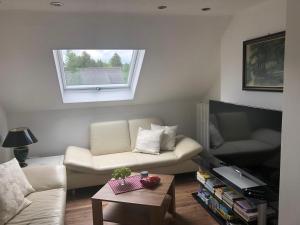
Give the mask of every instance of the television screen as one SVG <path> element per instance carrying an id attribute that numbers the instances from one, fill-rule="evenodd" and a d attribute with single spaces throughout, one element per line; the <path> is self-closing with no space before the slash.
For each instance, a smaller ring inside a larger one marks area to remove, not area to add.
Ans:
<path id="1" fill-rule="evenodd" d="M 209 108 L 209 125 L 210 153 L 227 165 L 234 165 L 246 171 L 268 184 L 271 189 L 278 193 L 279 189 L 280 163 L 281 136 L 282 116 L 282 112 L 278 111 L 251 107 L 215 101 L 210 101 Z"/>

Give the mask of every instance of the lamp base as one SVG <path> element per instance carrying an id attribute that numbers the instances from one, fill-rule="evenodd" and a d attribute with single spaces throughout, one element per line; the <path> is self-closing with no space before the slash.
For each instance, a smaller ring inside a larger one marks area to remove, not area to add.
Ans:
<path id="1" fill-rule="evenodd" d="M 24 162 L 19 162 L 20 167 L 23 168 L 28 166 L 28 164 Z"/>
<path id="2" fill-rule="evenodd" d="M 27 158 L 29 150 L 28 146 L 23 146 L 21 147 L 15 147 L 14 150 L 14 154 L 16 159 L 18 160 L 20 167 L 25 167 L 28 165 L 25 162 Z"/>

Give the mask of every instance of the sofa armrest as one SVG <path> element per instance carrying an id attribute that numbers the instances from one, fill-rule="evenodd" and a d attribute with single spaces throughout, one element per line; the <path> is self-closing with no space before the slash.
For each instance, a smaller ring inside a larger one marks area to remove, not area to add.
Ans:
<path id="1" fill-rule="evenodd" d="M 175 148 L 174 152 L 179 160 L 183 161 L 189 159 L 190 159 L 200 153 L 203 149 L 201 145 L 199 143 L 192 139 L 187 137 L 182 136 L 181 135 L 179 139 L 178 137 L 178 141 L 175 147 Z"/>
<path id="2" fill-rule="evenodd" d="M 23 168 L 23 170 L 26 176 L 30 183 L 36 191 L 42 191 L 46 190 L 62 188 L 66 189 L 66 170 L 64 166 L 63 165 L 59 166 L 46 166 L 43 165 L 39 166 L 31 166 Z"/>
<path id="3" fill-rule="evenodd" d="M 64 163 L 67 169 L 71 169 L 72 170 L 81 172 L 90 171 L 94 169 L 93 166 L 92 154 L 91 154 L 90 150 L 83 148 L 73 146 L 69 146 L 71 147 L 68 147 L 65 154 Z"/>

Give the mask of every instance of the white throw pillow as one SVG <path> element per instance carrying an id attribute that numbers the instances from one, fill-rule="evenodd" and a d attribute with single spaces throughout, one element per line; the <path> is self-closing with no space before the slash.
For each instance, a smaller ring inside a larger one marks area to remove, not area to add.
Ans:
<path id="1" fill-rule="evenodd" d="M 164 130 L 150 130 L 144 129 L 140 127 L 138 131 L 138 133 L 136 141 L 136 146 L 133 152 L 143 153 L 152 154 L 159 154 L 160 150 L 160 146 L 161 138 L 163 131 Z"/>
<path id="2" fill-rule="evenodd" d="M 22 210 L 32 203 L 32 202 L 25 198 L 23 193 L 19 187 L 19 186 L 12 177 L 11 171 L 10 170 L 8 166 L 4 166 L 1 163 L 0 168 L 0 178 L 1 176 L 0 183 L 0 223 L 1 225 L 6 223 Z M 6 164 L 8 163 L 3 163 Z"/>
<path id="3" fill-rule="evenodd" d="M 177 130 L 178 126 L 162 126 L 154 124 L 151 124 L 151 129 L 154 130 L 163 130 L 163 133 L 161 141 L 161 150 L 165 150 L 172 151 L 175 149 L 176 139 Z"/>
<path id="4" fill-rule="evenodd" d="M 3 164 L 0 164 L 0 168 L 1 170 L 4 168 L 8 170 L 13 181 L 19 188 L 25 197 L 26 196 L 35 191 L 31 184 L 29 182 L 23 171 L 19 165 L 18 161 L 15 158 Z"/>

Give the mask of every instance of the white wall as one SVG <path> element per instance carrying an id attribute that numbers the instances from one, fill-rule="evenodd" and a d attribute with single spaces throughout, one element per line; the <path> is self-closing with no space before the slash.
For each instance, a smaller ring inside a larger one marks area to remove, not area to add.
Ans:
<path id="1" fill-rule="evenodd" d="M 299 43 L 300 37 L 300 29 L 299 25 L 300 17 L 299 11 L 300 11 L 300 0 L 288 0 L 287 15 L 287 38 L 286 42 L 285 83 L 285 90 L 283 98 L 283 131 L 281 157 L 281 173 L 279 219 L 279 225 L 296 225 L 300 224 L 300 209 L 299 204 L 300 200 L 300 196 L 299 192 L 300 188 L 300 140 L 299 136 L 300 126 L 300 59 L 300 47 Z"/>
<path id="2" fill-rule="evenodd" d="M 8 11 L 1 11 L 0 18 L 1 39 L 0 46 L 0 99 L 8 113 L 8 120 L 9 128 L 24 126 L 30 127 L 39 140 L 37 144 L 32 145 L 30 154 L 35 156 L 63 154 L 67 145 L 74 145 L 88 147 L 88 127 L 91 122 L 151 116 L 158 116 L 162 118 L 169 124 L 179 124 L 182 132 L 195 138 L 196 120 L 195 104 L 191 100 L 201 100 L 215 82 L 220 72 L 220 53 L 221 37 L 229 20 L 229 16 L 181 16 L 141 15 L 94 13 L 63 13 Z M 147 49 L 134 101 L 113 102 L 105 103 L 63 104 L 61 99 L 57 77 L 53 59 L 52 50 L 61 48 L 94 48 L 114 49 L 135 48 Z"/>
<path id="3" fill-rule="evenodd" d="M 156 103 L 186 99 L 201 98 L 213 84 L 220 72 L 220 40 L 228 21 L 229 16 L 175 16 L 153 15 L 137 15 L 94 13 L 47 13 L 12 11 L 1 11 L 0 18 L 1 39 L 0 46 L 0 66 L 1 70 L 0 79 L 0 100 L 8 112 L 34 111 L 60 109 L 81 108 L 102 106 Z M 62 104 L 52 51 L 61 48 L 83 48 L 126 49 L 131 48 L 146 49 L 146 52 L 134 101 L 102 103 L 68 104 Z"/>
<path id="4" fill-rule="evenodd" d="M 30 156 L 42 156 L 64 154 L 66 147 L 72 145 L 83 147 L 89 147 L 89 126 L 92 122 L 96 122 L 127 119 L 134 118 L 158 117 L 164 120 L 166 124 L 179 124 L 179 132 L 191 137 L 196 137 L 196 106 L 194 102 L 168 102 L 170 103 L 153 104 L 128 106 L 100 107 L 96 108 L 61 110 L 54 110 L 31 112 L 10 113 L 8 116 L 8 121 L 10 128 L 24 126 L 29 127 L 37 138 L 39 142 L 30 146 Z"/>
<path id="5" fill-rule="evenodd" d="M 4 162 L 10 159 L 11 155 L 11 153 L 9 149 L 5 149 L 1 147 L 5 137 L 6 137 L 7 131 L 7 120 L 6 113 L 0 104 L 0 162 Z"/>
<path id="6" fill-rule="evenodd" d="M 226 30 L 222 39 L 221 56 L 221 100 L 223 101 L 268 108 L 275 109 L 281 109 L 282 105 L 282 93 L 261 92 L 245 91 L 242 90 L 242 62 L 243 58 L 242 51 L 243 41 L 273 33 L 279 32 L 285 30 L 286 18 L 286 0 L 269 0 L 239 13 L 233 18 L 229 26 Z"/>

